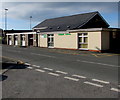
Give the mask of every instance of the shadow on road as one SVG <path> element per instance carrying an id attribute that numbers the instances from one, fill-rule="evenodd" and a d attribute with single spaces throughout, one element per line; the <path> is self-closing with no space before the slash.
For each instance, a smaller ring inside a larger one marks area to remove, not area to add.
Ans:
<path id="1" fill-rule="evenodd" d="M 2 63 L 2 69 L 8 69 L 10 66 L 10 69 L 24 69 L 28 67 L 27 65 L 14 63 Z"/>
<path id="2" fill-rule="evenodd" d="M 5 75 L 0 75 L 0 81 L 3 81 L 7 79 L 9 77 Z"/>
<path id="3" fill-rule="evenodd" d="M 120 54 L 120 49 L 116 50 L 115 50 L 103 51 L 103 53 L 109 53 Z"/>
<path id="4" fill-rule="evenodd" d="M 7 62 L 3 63 L 2 64 L 2 74 L 0 76 L 0 81 L 3 81 L 7 79 L 9 77 L 3 74 L 7 72 L 6 71 L 10 70 L 11 69 L 24 69 L 28 67 L 28 65 L 20 64 L 14 63 L 16 62 L 12 63 L 14 62 L 8 62 L 10 63 Z"/>

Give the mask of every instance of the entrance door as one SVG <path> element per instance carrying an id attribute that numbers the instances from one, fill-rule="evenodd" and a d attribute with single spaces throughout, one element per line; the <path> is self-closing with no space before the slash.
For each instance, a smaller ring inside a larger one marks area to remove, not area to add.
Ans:
<path id="1" fill-rule="evenodd" d="M 12 45 L 12 36 L 9 36 L 9 45 Z"/>
<path id="2" fill-rule="evenodd" d="M 54 34 L 48 34 L 48 46 L 49 48 L 53 48 L 54 46 Z"/>
<path id="3" fill-rule="evenodd" d="M 33 34 L 29 34 L 28 37 L 28 44 L 29 46 L 33 46 Z"/>
<path id="4" fill-rule="evenodd" d="M 15 45 L 18 45 L 18 41 L 16 39 L 15 41 Z"/>
<path id="5" fill-rule="evenodd" d="M 25 41 L 23 39 L 22 44 L 22 46 L 25 46 Z"/>
<path id="6" fill-rule="evenodd" d="M 16 46 L 17 44 L 18 46 L 18 36 L 16 35 L 14 36 L 15 42 L 14 40 Z"/>
<path id="7" fill-rule="evenodd" d="M 9 45 L 12 45 L 12 41 L 10 39 L 9 41 Z"/>
<path id="8" fill-rule="evenodd" d="M 22 35 L 22 46 L 25 46 L 25 35 Z"/>

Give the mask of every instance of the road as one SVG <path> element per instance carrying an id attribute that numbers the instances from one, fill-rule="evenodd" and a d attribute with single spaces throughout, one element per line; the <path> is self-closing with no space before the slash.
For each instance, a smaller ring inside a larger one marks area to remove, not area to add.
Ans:
<path id="1" fill-rule="evenodd" d="M 6 73 L 4 74 L 8 76 L 8 78 L 7 79 L 3 81 L 3 98 L 35 98 L 87 98 L 118 98 L 119 91 L 118 69 L 120 66 L 118 66 L 119 55 L 110 54 L 106 54 L 103 56 L 97 57 L 101 54 L 95 53 L 88 53 L 84 55 L 82 51 L 80 55 L 72 54 L 67 54 L 67 50 L 63 53 L 58 53 L 57 50 L 48 49 L 44 48 L 31 47 L 25 48 L 16 47 L 3 45 L 2 50 L 2 56 L 25 62 L 26 68 L 14 69 L 12 69 Z"/>

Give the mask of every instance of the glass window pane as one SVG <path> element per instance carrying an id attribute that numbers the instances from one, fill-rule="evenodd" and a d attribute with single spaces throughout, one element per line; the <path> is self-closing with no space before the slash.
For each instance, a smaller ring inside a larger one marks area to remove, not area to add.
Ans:
<path id="1" fill-rule="evenodd" d="M 82 36 L 82 33 L 79 33 L 79 36 Z"/>
<path id="2" fill-rule="evenodd" d="M 88 48 L 88 44 L 80 44 L 80 48 Z"/>
<path id="3" fill-rule="evenodd" d="M 82 37 L 79 37 L 79 42 L 82 42 Z"/>
<path id="4" fill-rule="evenodd" d="M 83 33 L 84 36 L 89 35 L 87 33 Z"/>
<path id="5" fill-rule="evenodd" d="M 88 43 L 88 37 L 84 37 L 84 43 Z"/>
<path id="6" fill-rule="evenodd" d="M 48 38 L 48 42 L 50 42 L 50 38 Z"/>
<path id="7" fill-rule="evenodd" d="M 51 39 L 51 42 L 53 42 L 53 36 Z"/>

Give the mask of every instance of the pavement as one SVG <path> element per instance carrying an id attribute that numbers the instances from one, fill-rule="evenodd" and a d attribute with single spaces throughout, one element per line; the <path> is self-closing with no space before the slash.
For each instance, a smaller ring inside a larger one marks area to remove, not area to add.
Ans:
<path id="1" fill-rule="evenodd" d="M 8 77 L 2 82 L 3 84 L 3 98 L 118 98 L 120 90 L 119 89 L 120 86 L 118 78 L 119 64 L 119 54 L 107 53 L 96 53 L 92 52 L 80 51 L 62 50 L 32 47 L 23 48 L 3 45 L 3 57 L 7 57 L 18 60 L 24 62 L 24 64 L 15 67 L 3 74 Z"/>
<path id="2" fill-rule="evenodd" d="M 23 62 L 19 60 L 14 59 L 7 57 L 0 57 L 2 60 L 0 63 L 0 75 L 4 74 L 6 72 L 10 69 L 14 67 L 14 66 L 19 64 L 23 64 Z"/>

